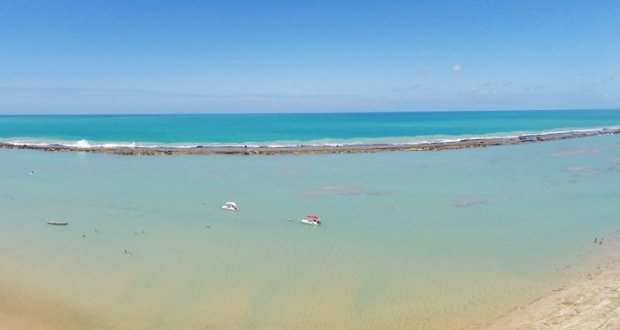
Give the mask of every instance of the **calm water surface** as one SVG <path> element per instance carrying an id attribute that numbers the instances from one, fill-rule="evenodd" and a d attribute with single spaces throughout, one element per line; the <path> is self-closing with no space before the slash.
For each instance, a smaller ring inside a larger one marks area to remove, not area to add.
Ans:
<path id="1" fill-rule="evenodd" d="M 582 260 L 594 251 L 593 238 L 620 229 L 617 215 L 620 211 L 620 136 L 605 136 L 545 143 L 438 152 L 395 152 L 372 154 L 328 155 L 131 157 L 111 155 L 0 150 L 0 301 L 1 311 L 55 328 L 311 328 L 471 328 L 534 298 L 566 279 Z M 320 214 L 324 224 L 317 228 L 298 223 L 308 213 Z M 222 211 L 219 206 L 230 199 L 241 205 L 238 213 Z M 44 224 L 51 219 L 71 222 L 66 228 Z"/>

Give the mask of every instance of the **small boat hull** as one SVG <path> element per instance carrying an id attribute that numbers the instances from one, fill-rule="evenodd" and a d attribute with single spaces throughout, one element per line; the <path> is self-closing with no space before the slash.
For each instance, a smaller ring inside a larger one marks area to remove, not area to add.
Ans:
<path id="1" fill-rule="evenodd" d="M 47 221 L 47 224 L 52 225 L 60 226 L 64 226 L 68 225 L 68 222 L 54 221 Z"/>
<path id="2" fill-rule="evenodd" d="M 317 226 L 321 224 L 320 221 L 311 220 L 307 219 L 303 219 L 299 221 L 304 224 Z"/>
<path id="3" fill-rule="evenodd" d="M 238 207 L 236 202 L 225 202 L 221 207 L 222 209 L 230 211 L 238 211 Z"/>

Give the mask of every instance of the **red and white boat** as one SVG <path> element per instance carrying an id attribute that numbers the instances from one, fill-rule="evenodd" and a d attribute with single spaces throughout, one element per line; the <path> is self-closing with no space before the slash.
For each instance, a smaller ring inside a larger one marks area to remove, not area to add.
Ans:
<path id="1" fill-rule="evenodd" d="M 320 217 L 316 215 L 310 214 L 312 215 L 308 215 L 304 218 L 300 220 L 300 222 L 305 224 L 312 225 L 319 225 L 321 224 Z"/>

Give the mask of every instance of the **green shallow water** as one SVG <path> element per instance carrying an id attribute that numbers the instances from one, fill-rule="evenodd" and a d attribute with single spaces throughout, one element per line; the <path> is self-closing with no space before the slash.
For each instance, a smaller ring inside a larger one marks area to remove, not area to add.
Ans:
<path id="1" fill-rule="evenodd" d="M 0 264 L 4 270 L 0 276 L 0 310 L 52 328 L 373 328 L 471 328 L 528 301 L 564 280 L 593 249 L 593 238 L 619 230 L 620 192 L 620 136 L 606 136 L 546 143 L 438 152 L 401 152 L 330 155 L 134 157 L 78 153 L 53 153 L 0 150 Z M 308 213 L 320 214 L 324 224 L 318 228 L 300 224 L 298 220 Z M 242 209 L 237 214 L 219 209 L 221 203 L 235 199 Z M 44 221 L 52 219 L 71 222 L 67 227 L 48 226 Z"/>

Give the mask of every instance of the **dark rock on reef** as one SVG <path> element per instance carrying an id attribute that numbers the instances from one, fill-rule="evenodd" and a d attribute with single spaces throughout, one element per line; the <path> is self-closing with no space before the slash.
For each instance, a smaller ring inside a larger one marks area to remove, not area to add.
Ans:
<path id="1" fill-rule="evenodd" d="M 266 155 L 289 154 L 319 154 L 342 153 L 369 153 L 391 151 L 434 151 L 518 144 L 568 139 L 610 134 L 620 134 L 620 129 L 611 128 L 597 130 L 524 135 L 516 137 L 477 139 L 465 139 L 458 141 L 425 143 L 413 145 L 399 145 L 381 144 L 359 145 L 318 146 L 300 145 L 292 147 L 250 147 L 246 146 L 234 147 L 220 147 L 198 146 L 191 148 L 172 148 L 168 147 L 156 148 L 132 147 L 105 148 L 95 147 L 81 148 L 56 144 L 45 146 L 6 143 L 0 141 L 0 149 L 24 149 L 57 152 L 83 152 L 149 156 L 166 155 L 200 155 L 221 154 L 230 155 L 234 154 L 241 155 Z"/>

